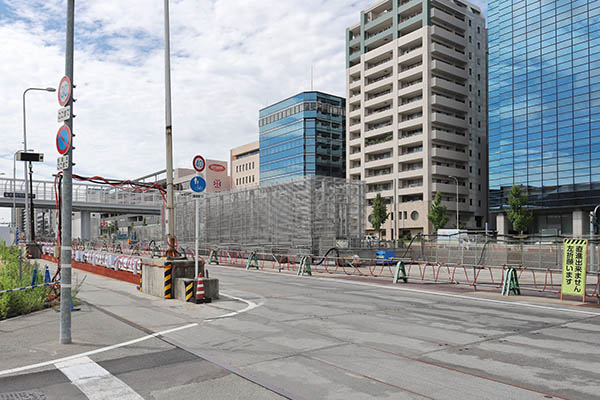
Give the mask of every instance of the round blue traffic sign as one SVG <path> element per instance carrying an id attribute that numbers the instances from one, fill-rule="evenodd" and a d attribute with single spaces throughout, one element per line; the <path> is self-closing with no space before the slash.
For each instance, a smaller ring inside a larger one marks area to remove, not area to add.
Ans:
<path id="1" fill-rule="evenodd" d="M 196 176 L 190 180 L 190 187 L 193 191 L 198 193 L 203 192 L 206 188 L 206 182 L 202 177 Z"/>
<path id="2" fill-rule="evenodd" d="M 66 154 L 69 150 L 71 145 L 71 140 L 72 136 L 69 127 L 64 125 L 59 128 L 56 139 L 56 144 L 58 152 L 62 155 Z"/>

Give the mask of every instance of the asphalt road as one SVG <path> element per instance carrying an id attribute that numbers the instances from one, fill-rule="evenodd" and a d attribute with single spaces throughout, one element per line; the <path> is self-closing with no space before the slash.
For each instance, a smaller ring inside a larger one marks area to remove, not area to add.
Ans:
<path id="1" fill-rule="evenodd" d="M 49 351 L 26 352 L 25 345 L 2 356 L 9 337 L 17 345 L 41 328 L 55 343 L 56 312 L 45 311 L 48 321 L 39 322 L 40 316 L 31 316 L 32 328 L 16 339 L 0 324 L 0 366 L 3 371 L 91 351 L 100 351 L 85 358 L 50 363 L 41 367 L 13 372 L 4 378 L 0 370 L 0 400 L 9 392 L 39 392 L 47 398 L 113 398 L 106 393 L 119 393 L 118 398 L 131 399 L 195 398 L 238 399 L 539 399 L 551 398 L 596 399 L 600 390 L 597 371 L 600 365 L 600 311 L 596 309 L 514 298 L 505 299 L 482 293 L 462 294 L 441 292 L 444 287 L 403 285 L 393 287 L 339 279 L 324 279 L 210 266 L 211 277 L 219 278 L 222 292 L 246 301 L 227 299 L 203 306 L 151 298 L 134 290 L 135 286 L 88 274 L 81 288 L 82 312 L 72 314 L 74 344 Z M 103 348 L 156 332 L 179 329 L 145 341 L 108 350 Z M 107 397 L 96 397 L 93 387 L 100 384 L 113 391 L 99 391 Z M 27 316 L 18 323 L 27 326 Z M 214 317 L 241 312 L 224 318 Z"/>

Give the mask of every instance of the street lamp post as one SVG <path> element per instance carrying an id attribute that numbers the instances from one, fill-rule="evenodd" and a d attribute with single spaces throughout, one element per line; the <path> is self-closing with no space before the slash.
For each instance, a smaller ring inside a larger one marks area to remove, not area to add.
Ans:
<path id="1" fill-rule="evenodd" d="M 456 229 L 459 230 L 459 185 L 458 178 L 454 176 L 449 176 L 449 178 L 451 178 L 455 180 L 456 182 Z"/>
<path id="2" fill-rule="evenodd" d="M 41 91 L 54 92 L 57 90 L 51 87 L 43 88 L 39 88 L 33 87 L 26 89 L 23 93 L 23 138 L 24 136 L 23 144 L 23 148 L 26 153 L 27 151 L 26 128 L 26 103 L 25 101 L 27 92 L 32 91 Z M 26 222 L 29 217 L 29 213 L 28 196 L 29 198 L 28 189 L 27 163 L 24 163 L 25 196 Z M 31 240 L 31 225 L 26 223 L 26 239 L 28 244 Z"/>

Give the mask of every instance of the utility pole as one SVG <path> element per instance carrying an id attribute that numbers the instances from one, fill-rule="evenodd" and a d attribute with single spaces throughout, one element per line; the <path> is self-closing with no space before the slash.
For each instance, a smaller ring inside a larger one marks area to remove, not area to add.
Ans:
<path id="1" fill-rule="evenodd" d="M 165 106 L 166 128 L 166 173 L 167 195 L 167 204 L 166 208 L 167 220 L 167 238 L 168 244 L 167 257 L 176 257 L 174 222 L 175 218 L 174 213 L 173 174 L 172 130 L 171 95 L 170 53 L 169 13 L 169 0 L 164 0 L 164 46 L 165 52 L 164 56 L 165 60 Z"/>
<path id="2" fill-rule="evenodd" d="M 72 251 L 71 247 L 72 243 L 72 176 L 73 154 L 73 140 L 71 140 L 71 146 L 66 154 L 68 157 L 68 167 L 63 171 L 62 188 L 62 208 L 61 223 L 62 227 L 61 248 L 61 290 L 60 313 L 60 344 L 69 344 L 72 342 L 71 333 L 71 308 L 72 296 L 71 285 Z M 71 94 L 67 104 L 71 109 L 70 118 L 65 121 L 65 125 L 73 132 L 73 96 L 74 46 L 74 14 L 75 0 L 67 0 L 66 52 L 65 73 L 71 84 Z"/>

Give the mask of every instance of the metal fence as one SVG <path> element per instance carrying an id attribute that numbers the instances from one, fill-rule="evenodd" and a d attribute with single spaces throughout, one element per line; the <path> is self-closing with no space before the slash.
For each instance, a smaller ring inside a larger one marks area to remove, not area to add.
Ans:
<path id="1" fill-rule="evenodd" d="M 511 265 L 544 269 L 561 269 L 563 256 L 563 242 L 566 237 L 544 237 L 532 236 L 524 238 L 507 236 L 503 237 L 491 237 L 483 233 L 473 234 L 461 233 L 459 237 L 447 237 L 443 238 L 431 237 L 425 237 L 408 245 L 403 249 L 397 249 L 396 255 L 438 263 L 454 263 L 464 265 L 484 265 L 488 266 Z M 588 272 L 600 272 L 600 240 L 582 236 L 580 239 L 588 239 Z"/>
<path id="2" fill-rule="evenodd" d="M 324 177 L 306 177 L 291 181 L 258 186 L 254 188 L 217 193 L 201 194 L 199 201 L 200 229 L 199 240 L 201 247 L 214 247 L 292 250 L 313 254 L 319 254 L 325 249 L 348 243 L 359 241 L 364 230 L 364 212 L 365 204 L 364 185 L 360 183 L 350 183 L 343 179 Z M 176 234 L 180 245 L 193 246 L 195 227 L 195 199 L 189 194 L 179 193 L 176 198 Z"/>

